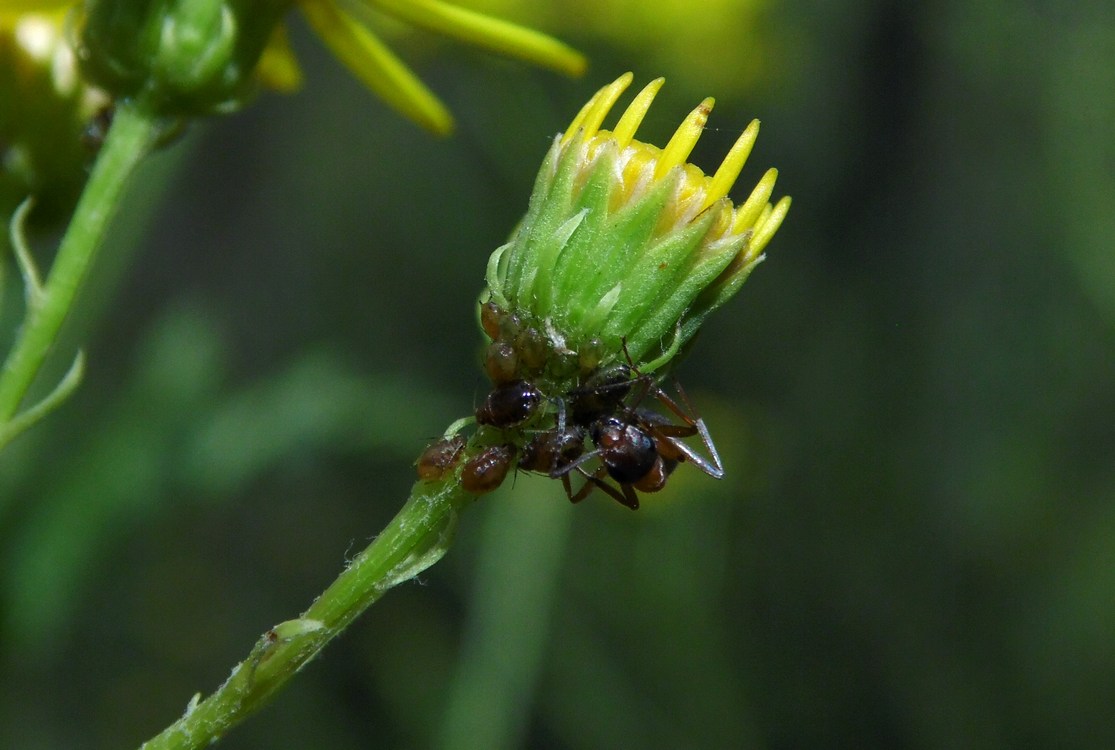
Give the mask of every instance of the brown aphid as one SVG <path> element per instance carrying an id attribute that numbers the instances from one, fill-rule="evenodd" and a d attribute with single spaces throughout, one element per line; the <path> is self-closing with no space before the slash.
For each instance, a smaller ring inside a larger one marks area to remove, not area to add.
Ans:
<path id="1" fill-rule="evenodd" d="M 522 450 L 518 464 L 521 469 L 549 475 L 579 458 L 584 451 L 585 430 L 575 425 L 570 425 L 562 429 L 556 428 L 535 434 Z"/>
<path id="2" fill-rule="evenodd" d="M 515 348 L 510 344 L 504 341 L 497 340 L 488 346 L 485 352 L 483 365 L 486 373 L 494 385 L 502 385 L 514 380 L 517 374 L 519 361 Z"/>
<path id="3" fill-rule="evenodd" d="M 537 328 L 529 327 L 522 330 L 516 338 L 515 343 L 516 350 L 518 351 L 520 360 L 529 372 L 541 372 L 549 360 L 552 350 L 548 340 Z"/>
<path id="4" fill-rule="evenodd" d="M 455 466 L 465 445 L 465 440 L 462 436 L 458 435 L 450 438 L 443 438 L 431 444 L 423 451 L 416 464 L 416 468 L 419 479 L 426 481 L 432 481 L 444 478 Z"/>
<path id="5" fill-rule="evenodd" d="M 521 318 L 518 314 L 504 311 L 499 320 L 499 334 L 498 338 L 510 341 L 515 341 L 520 334 L 523 328 L 523 322 Z"/>
<path id="6" fill-rule="evenodd" d="M 577 355 L 580 372 L 582 376 L 589 376 L 598 369 L 601 360 L 606 352 L 606 346 L 600 337 L 593 337 L 578 348 Z"/>
<path id="7" fill-rule="evenodd" d="M 486 334 L 494 341 L 500 338 L 501 322 L 504 316 L 504 311 L 492 300 L 481 305 L 480 314 L 481 325 Z"/>
<path id="8" fill-rule="evenodd" d="M 560 479 L 567 496 L 572 499 L 574 495 L 570 481 L 569 472 L 563 468 L 572 465 L 584 452 L 585 429 L 575 425 L 564 425 L 563 418 L 555 428 L 537 433 L 531 439 L 522 449 L 518 465 L 520 469 L 534 472 Z"/>
<path id="9" fill-rule="evenodd" d="M 474 457 L 466 462 L 461 472 L 461 483 L 464 490 L 472 494 L 485 494 L 495 490 L 501 485 L 512 465 L 514 457 L 514 448 L 509 445 L 496 445 L 484 449 Z"/>
<path id="10" fill-rule="evenodd" d="M 527 421 L 536 413 L 544 398 L 541 392 L 531 383 L 518 380 L 497 387 L 489 393 L 484 402 L 476 411 L 476 419 L 479 424 L 505 428 L 515 427 Z"/>

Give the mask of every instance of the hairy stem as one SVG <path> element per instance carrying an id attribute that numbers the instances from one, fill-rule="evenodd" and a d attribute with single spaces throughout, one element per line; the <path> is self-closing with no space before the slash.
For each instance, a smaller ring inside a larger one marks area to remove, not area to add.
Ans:
<path id="1" fill-rule="evenodd" d="M 141 746 L 141 750 L 174 750 L 205 747 L 260 708 L 346 626 L 390 588 L 412 578 L 441 559 L 452 541 L 458 511 L 472 496 L 464 492 L 455 476 L 444 481 L 416 483 L 406 504 L 373 542 L 352 560 L 345 569 L 299 619 L 285 621 L 266 632 L 218 690 L 202 702 L 196 696 L 180 719 Z"/>
<path id="2" fill-rule="evenodd" d="M 123 101 L 118 107 L 111 127 L 72 217 L 45 282 L 40 287 L 32 267 L 25 268 L 26 314 L 15 341 L 0 371 L 0 427 L 13 419 L 47 356 L 95 258 L 115 209 L 131 176 L 142 159 L 149 154 L 162 130 L 162 124 L 139 103 Z"/>

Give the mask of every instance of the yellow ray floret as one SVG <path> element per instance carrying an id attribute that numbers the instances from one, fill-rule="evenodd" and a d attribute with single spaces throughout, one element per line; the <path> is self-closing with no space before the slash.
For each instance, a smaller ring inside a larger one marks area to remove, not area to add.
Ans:
<path id="1" fill-rule="evenodd" d="M 655 179 L 660 179 L 675 167 L 685 163 L 702 133 L 709 114 L 714 106 L 715 100 L 710 97 L 702 101 L 681 124 L 665 148 L 659 159 L 654 175 Z"/>
<path id="2" fill-rule="evenodd" d="M 665 77 L 659 77 L 651 82 L 635 97 L 621 117 L 614 129 L 613 134 L 619 148 L 624 149 L 630 144 L 638 128 L 645 116 L 655 97 L 665 81 Z"/>
<path id="3" fill-rule="evenodd" d="M 582 75 L 587 64 L 583 55 L 552 37 L 515 24 L 434 0 L 365 0 L 366 4 L 414 25 L 508 56 L 522 59 L 570 75 Z"/>
<path id="4" fill-rule="evenodd" d="M 628 72 L 610 84 L 600 89 L 580 110 L 566 130 L 562 139 L 563 143 L 568 142 L 580 129 L 585 140 L 592 138 L 596 133 L 605 117 L 620 95 L 630 84 L 633 79 L 633 74 Z"/>
<path id="5" fill-rule="evenodd" d="M 341 61 L 370 89 L 398 111 L 435 133 L 444 135 L 452 130 L 453 122 L 445 106 L 374 34 L 367 24 L 373 9 L 411 24 L 508 56 L 515 57 L 571 75 L 580 75 L 588 64 L 580 53 L 552 37 L 515 24 L 451 5 L 440 0 L 295 0 L 318 35 Z M 289 89 L 298 78 L 293 59 L 277 59 L 287 67 L 270 67 L 261 72 L 264 82 L 275 79 L 280 88 Z"/>
<path id="6" fill-rule="evenodd" d="M 331 49 L 336 57 L 343 63 L 371 90 L 402 113 L 435 133 L 446 134 L 453 129 L 453 120 L 448 111 L 431 91 L 381 42 L 359 22 L 343 12 L 333 2 L 304 2 L 301 7 L 309 23 Z"/>
<path id="7" fill-rule="evenodd" d="M 681 173 L 668 205 L 661 215 L 657 232 L 663 234 L 679 223 L 687 223 L 723 202 L 711 225 L 710 237 L 750 236 L 749 251 L 757 253 L 769 240 L 780 225 L 790 204 L 785 198 L 773 206 L 769 203 L 778 175 L 776 168 L 768 170 L 746 199 L 735 206 L 727 200 L 755 144 L 760 126 L 759 120 L 752 120 L 739 136 L 714 173 L 708 176 L 687 161 L 706 125 L 715 100 L 707 98 L 691 111 L 662 149 L 643 143 L 634 137 L 664 82 L 662 78 L 655 79 L 642 89 L 626 108 L 611 132 L 601 129 L 603 122 L 632 80 L 632 75 L 627 73 L 596 92 L 575 117 L 559 142 L 559 146 L 566 146 L 576 137 L 584 143 L 587 169 L 591 168 L 591 158 L 605 144 L 612 144 L 621 152 L 614 187 L 609 197 L 609 209 L 614 210 L 646 193 L 649 186 L 680 169 Z"/>
<path id="8" fill-rule="evenodd" d="M 753 225 L 763 209 L 768 206 L 768 202 L 778 175 L 777 169 L 771 167 L 756 186 L 746 201 L 736 210 L 735 219 L 733 223 L 733 231 L 741 232 Z"/>
<path id="9" fill-rule="evenodd" d="M 783 196 L 776 205 L 762 216 L 759 223 L 757 223 L 748 251 L 748 257 L 753 258 L 758 256 L 773 237 L 785 219 L 791 204 L 790 196 Z"/>
<path id="10" fill-rule="evenodd" d="M 702 210 L 708 207 L 728 194 L 739 175 L 752 149 L 759 131 L 759 121 L 756 119 L 751 122 L 734 144 L 709 182 L 704 203 Z"/>

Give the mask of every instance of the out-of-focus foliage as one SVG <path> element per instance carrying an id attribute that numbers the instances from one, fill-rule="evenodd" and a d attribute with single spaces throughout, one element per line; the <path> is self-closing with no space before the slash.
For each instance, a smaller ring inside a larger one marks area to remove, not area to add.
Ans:
<path id="1" fill-rule="evenodd" d="M 763 133 L 744 179 L 776 164 L 795 210 L 738 298 L 712 318 L 678 375 L 718 441 L 729 475 L 720 483 L 684 466 L 635 514 L 599 495 L 571 508 L 556 482 L 522 476 L 465 515 L 453 552 L 422 579 L 382 599 L 263 713 L 225 739 L 226 748 L 462 747 L 472 735 L 495 747 L 1112 747 L 1115 681 L 1115 285 L 1111 122 L 1115 107 L 1115 10 L 1107 3 L 845 3 L 718 7 L 673 21 L 678 38 L 701 28 L 749 28 L 762 55 L 763 77 L 702 72 L 712 52 L 670 59 L 621 5 L 555 4 L 553 25 L 523 18 L 594 52 L 589 80 L 573 83 L 457 50 L 421 70 L 458 116 L 458 138 L 435 143 L 373 102 L 299 34 L 292 40 L 309 67 L 306 91 L 295 98 L 265 98 L 241 115 L 198 128 L 177 149 L 190 149 L 173 182 L 152 169 L 137 196 L 167 195 L 123 280 L 103 278 L 76 323 L 91 330 L 88 380 L 70 403 L 0 457 L 0 747 L 128 747 L 164 727 L 196 691 L 213 689 L 265 628 L 299 613 L 402 503 L 424 442 L 483 397 L 474 309 L 486 257 L 517 221 L 547 142 L 593 89 L 635 63 L 669 79 L 647 128 L 667 134 L 696 99 L 717 95 L 717 128 L 705 134 L 694 159 L 711 167 L 752 115 L 763 118 Z"/>

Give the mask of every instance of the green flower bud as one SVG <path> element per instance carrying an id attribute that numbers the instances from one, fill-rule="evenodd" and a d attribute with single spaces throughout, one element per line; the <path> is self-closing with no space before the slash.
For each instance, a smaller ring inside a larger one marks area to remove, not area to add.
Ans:
<path id="1" fill-rule="evenodd" d="M 87 76 L 117 97 L 145 96 L 160 115 L 181 116 L 235 109 L 254 88 L 253 71 L 281 16 L 289 4 L 280 0 L 93 0 L 87 3 L 80 30 L 79 54 Z"/>
<path id="2" fill-rule="evenodd" d="M 644 374 L 667 366 L 695 334 L 706 317 L 738 291 L 786 215 L 791 200 L 783 198 L 774 207 L 768 202 L 778 173 L 770 169 L 746 201 L 736 207 L 727 196 L 741 170 L 759 130 L 756 120 L 743 132 L 714 175 L 708 176 L 686 161 L 703 128 L 714 101 L 706 98 L 686 119 L 664 149 L 636 141 L 633 136 L 664 80 L 653 81 L 633 101 L 610 132 L 599 127 L 633 76 L 627 74 L 599 91 L 585 106 L 565 132 L 556 137 L 537 178 L 527 213 L 509 242 L 492 253 L 486 277 L 491 308 L 524 331 L 534 331 L 531 343 L 541 343 L 552 354 L 544 367 L 521 375 L 547 381 L 557 393 L 570 388 L 569 361 L 581 362 L 580 373 L 628 358 Z M 490 336 L 494 325 L 485 321 Z"/>

